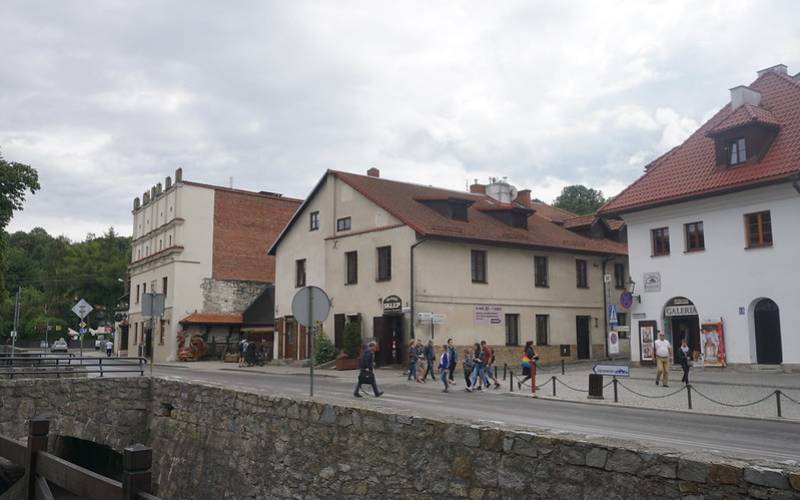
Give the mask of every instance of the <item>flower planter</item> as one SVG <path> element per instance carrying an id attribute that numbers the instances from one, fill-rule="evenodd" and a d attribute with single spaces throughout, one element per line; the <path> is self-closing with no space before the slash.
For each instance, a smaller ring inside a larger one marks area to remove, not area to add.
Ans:
<path id="1" fill-rule="evenodd" d="M 358 369 L 358 359 L 353 359 L 345 357 L 336 358 L 335 367 L 336 370 L 354 370 Z"/>

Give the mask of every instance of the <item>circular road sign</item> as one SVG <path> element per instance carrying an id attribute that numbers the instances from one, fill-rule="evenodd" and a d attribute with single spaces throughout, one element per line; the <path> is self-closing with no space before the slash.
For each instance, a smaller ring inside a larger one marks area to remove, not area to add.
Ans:
<path id="1" fill-rule="evenodd" d="M 632 294 L 628 291 L 623 291 L 620 297 L 620 304 L 626 309 L 630 309 L 633 304 L 633 298 Z"/>
<path id="2" fill-rule="evenodd" d="M 292 302 L 292 313 L 298 322 L 302 325 L 307 328 L 313 327 L 316 322 L 323 322 L 328 316 L 331 305 L 330 300 L 326 293 L 320 288 L 315 286 L 308 286 L 299 290 L 295 295 Z"/>

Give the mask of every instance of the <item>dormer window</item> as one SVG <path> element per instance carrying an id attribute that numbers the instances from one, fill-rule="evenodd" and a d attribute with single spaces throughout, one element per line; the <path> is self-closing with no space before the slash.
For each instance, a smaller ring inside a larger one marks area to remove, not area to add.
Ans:
<path id="1" fill-rule="evenodd" d="M 474 200 L 449 196 L 445 196 L 439 197 L 434 197 L 414 198 L 419 202 L 432 209 L 441 215 L 449 219 L 454 220 L 468 222 L 468 209 L 474 202 Z"/>
<path id="2" fill-rule="evenodd" d="M 732 140 L 729 144 L 730 154 L 730 158 L 729 165 L 736 165 L 747 161 L 746 146 L 746 142 L 744 138 L 739 138 Z"/>

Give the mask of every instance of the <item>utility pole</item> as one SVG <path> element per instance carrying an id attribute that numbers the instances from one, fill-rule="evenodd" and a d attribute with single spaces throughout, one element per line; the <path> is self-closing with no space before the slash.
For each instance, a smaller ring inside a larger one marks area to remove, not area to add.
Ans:
<path id="1" fill-rule="evenodd" d="M 20 308 L 20 304 L 21 286 L 18 286 L 15 303 L 14 320 L 13 332 L 12 341 L 12 357 L 15 353 L 15 349 L 16 339 L 18 334 L 19 318 Z"/>
<path id="2" fill-rule="evenodd" d="M 45 349 L 47 350 L 49 347 L 49 341 L 48 337 L 50 325 L 49 324 L 49 317 L 47 311 L 48 307 L 45 303 L 44 310 L 46 316 L 46 320 L 45 341 Z"/>

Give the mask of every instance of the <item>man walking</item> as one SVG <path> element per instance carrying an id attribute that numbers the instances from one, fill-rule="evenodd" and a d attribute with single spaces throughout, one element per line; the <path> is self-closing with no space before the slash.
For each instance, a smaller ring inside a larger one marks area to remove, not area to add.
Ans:
<path id="1" fill-rule="evenodd" d="M 449 382 L 451 385 L 455 383 L 454 376 L 454 372 L 456 368 L 458 359 L 457 352 L 453 344 L 452 338 L 448 339 L 446 349 L 447 347 L 449 365 L 448 369 L 449 373 Z"/>
<path id="2" fill-rule="evenodd" d="M 493 381 L 495 389 L 499 389 L 500 385 L 494 373 L 494 353 L 492 348 L 484 340 L 480 342 L 484 353 L 484 361 L 485 365 L 484 374 L 485 374 L 484 379 L 487 388 L 490 386 L 489 379 Z"/>
<path id="3" fill-rule="evenodd" d="M 371 340 L 360 358 L 358 380 L 354 392 L 354 397 L 361 397 L 360 390 L 362 384 L 372 385 L 375 397 L 379 397 L 384 393 L 377 388 L 374 372 L 374 353 L 377 347 L 377 343 Z"/>
<path id="4" fill-rule="evenodd" d="M 436 379 L 434 370 L 435 352 L 434 344 L 433 340 L 429 340 L 427 344 L 424 348 L 423 353 L 425 359 L 426 365 L 426 370 L 423 376 L 423 380 L 427 380 L 428 375 L 430 372 L 431 379 L 435 381 Z"/>
<path id="5" fill-rule="evenodd" d="M 441 355 L 439 364 L 440 376 L 442 382 L 444 386 L 443 392 L 448 393 L 449 391 L 449 371 L 448 369 L 450 365 L 449 356 L 450 351 L 449 346 L 446 344 L 442 346 L 443 350 Z"/>
<path id="6" fill-rule="evenodd" d="M 655 341 L 655 349 L 657 369 L 656 385 L 659 385 L 659 380 L 664 387 L 668 387 L 668 379 L 669 359 L 671 359 L 673 354 L 670 342 L 665 339 L 664 332 L 660 331 L 658 335 L 658 340 Z"/>

